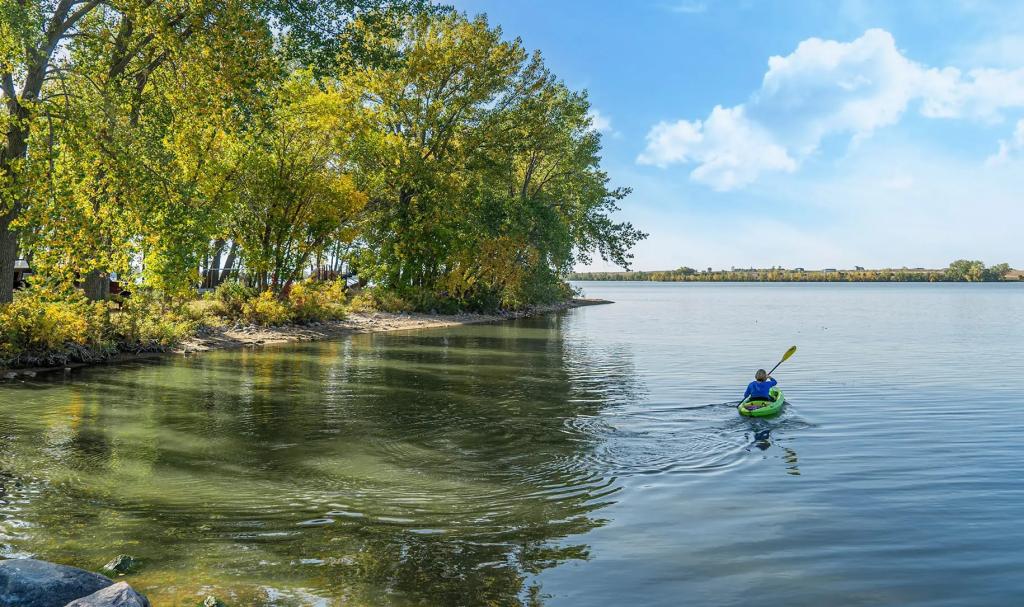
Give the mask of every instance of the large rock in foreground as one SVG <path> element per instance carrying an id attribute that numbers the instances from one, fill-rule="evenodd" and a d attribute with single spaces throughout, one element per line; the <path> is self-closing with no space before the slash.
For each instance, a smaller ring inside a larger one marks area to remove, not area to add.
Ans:
<path id="1" fill-rule="evenodd" d="M 94 593 L 113 584 L 109 578 L 77 568 L 50 563 L 33 559 L 0 560 L 0 607 L 64 607 L 71 601 Z"/>
<path id="2" fill-rule="evenodd" d="M 149 601 L 142 595 L 137 592 L 125 582 L 121 582 L 100 590 L 88 596 L 71 601 L 64 607 L 151 607 Z"/>

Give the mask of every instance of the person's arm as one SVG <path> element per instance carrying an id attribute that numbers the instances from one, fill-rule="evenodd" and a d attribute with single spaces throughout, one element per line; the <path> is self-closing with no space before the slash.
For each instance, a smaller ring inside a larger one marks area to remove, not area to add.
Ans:
<path id="1" fill-rule="evenodd" d="M 750 396 L 751 394 L 751 386 L 749 383 L 748 386 L 744 394 L 744 400 Z"/>
<path id="2" fill-rule="evenodd" d="M 770 387 L 775 387 L 773 386 L 777 385 L 777 381 L 775 378 L 771 377 L 769 377 L 768 380 L 770 384 Z"/>

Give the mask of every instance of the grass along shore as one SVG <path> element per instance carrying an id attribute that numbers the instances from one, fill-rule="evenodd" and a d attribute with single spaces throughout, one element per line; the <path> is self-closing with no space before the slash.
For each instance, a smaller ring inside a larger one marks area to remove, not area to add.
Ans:
<path id="1" fill-rule="evenodd" d="M 574 298 L 563 302 L 531 306 L 520 310 L 508 310 L 491 313 L 464 312 L 448 314 L 403 311 L 363 310 L 350 312 L 339 318 L 321 319 L 308 322 L 267 325 L 239 321 L 232 323 L 202 324 L 177 341 L 163 345 L 156 343 L 144 347 L 140 344 L 133 348 L 108 352 L 92 352 L 90 356 L 74 356 L 86 349 L 80 346 L 62 349 L 68 358 L 58 364 L 0 366 L 0 380 L 15 380 L 48 373 L 69 371 L 76 368 L 170 355 L 190 355 L 211 351 L 287 343 L 336 339 L 355 334 L 426 329 L 473 324 L 499 322 L 587 306 L 614 303 L 603 299 Z"/>

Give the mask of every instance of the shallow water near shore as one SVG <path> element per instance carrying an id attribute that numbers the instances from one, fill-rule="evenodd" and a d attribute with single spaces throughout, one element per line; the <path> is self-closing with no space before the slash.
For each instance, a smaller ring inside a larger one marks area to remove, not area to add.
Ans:
<path id="1" fill-rule="evenodd" d="M 76 371 L 68 376 L 0 386 L 0 555 L 31 556 L 95 569 L 120 552 L 141 559 L 141 572 L 125 578 L 159 605 L 191 605 L 210 592 L 235 605 L 751 605 L 1003 605 L 1016 603 L 1024 590 L 1024 529 L 1019 524 L 1024 494 L 1021 466 L 1024 284 L 707 284 L 579 283 L 585 294 L 617 302 L 505 323 L 349 337 L 341 341 L 287 345 Z M 776 373 L 789 402 L 780 417 L 741 419 L 733 407 L 757 366 L 769 368 L 794 343 L 800 351 Z"/>

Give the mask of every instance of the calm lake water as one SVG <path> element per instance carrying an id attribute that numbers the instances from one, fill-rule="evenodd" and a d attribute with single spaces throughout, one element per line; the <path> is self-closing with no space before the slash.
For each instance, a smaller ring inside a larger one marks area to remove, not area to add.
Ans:
<path id="1" fill-rule="evenodd" d="M 120 552 L 142 559 L 141 571 L 126 579 L 162 605 L 190 605 L 210 591 L 235 606 L 264 605 L 984 605 L 1020 604 L 1024 595 L 1024 469 L 1023 465 L 1024 285 L 718 284 L 579 283 L 587 295 L 618 302 L 514 323 L 352 337 L 343 341 L 228 352 L 74 372 L 65 378 L 0 385 L 0 555 L 38 557 L 95 569 Z M 777 419 L 739 418 L 733 406 L 757 367 L 770 367 L 792 343 L 800 351 L 776 373 L 789 403 Z"/>

